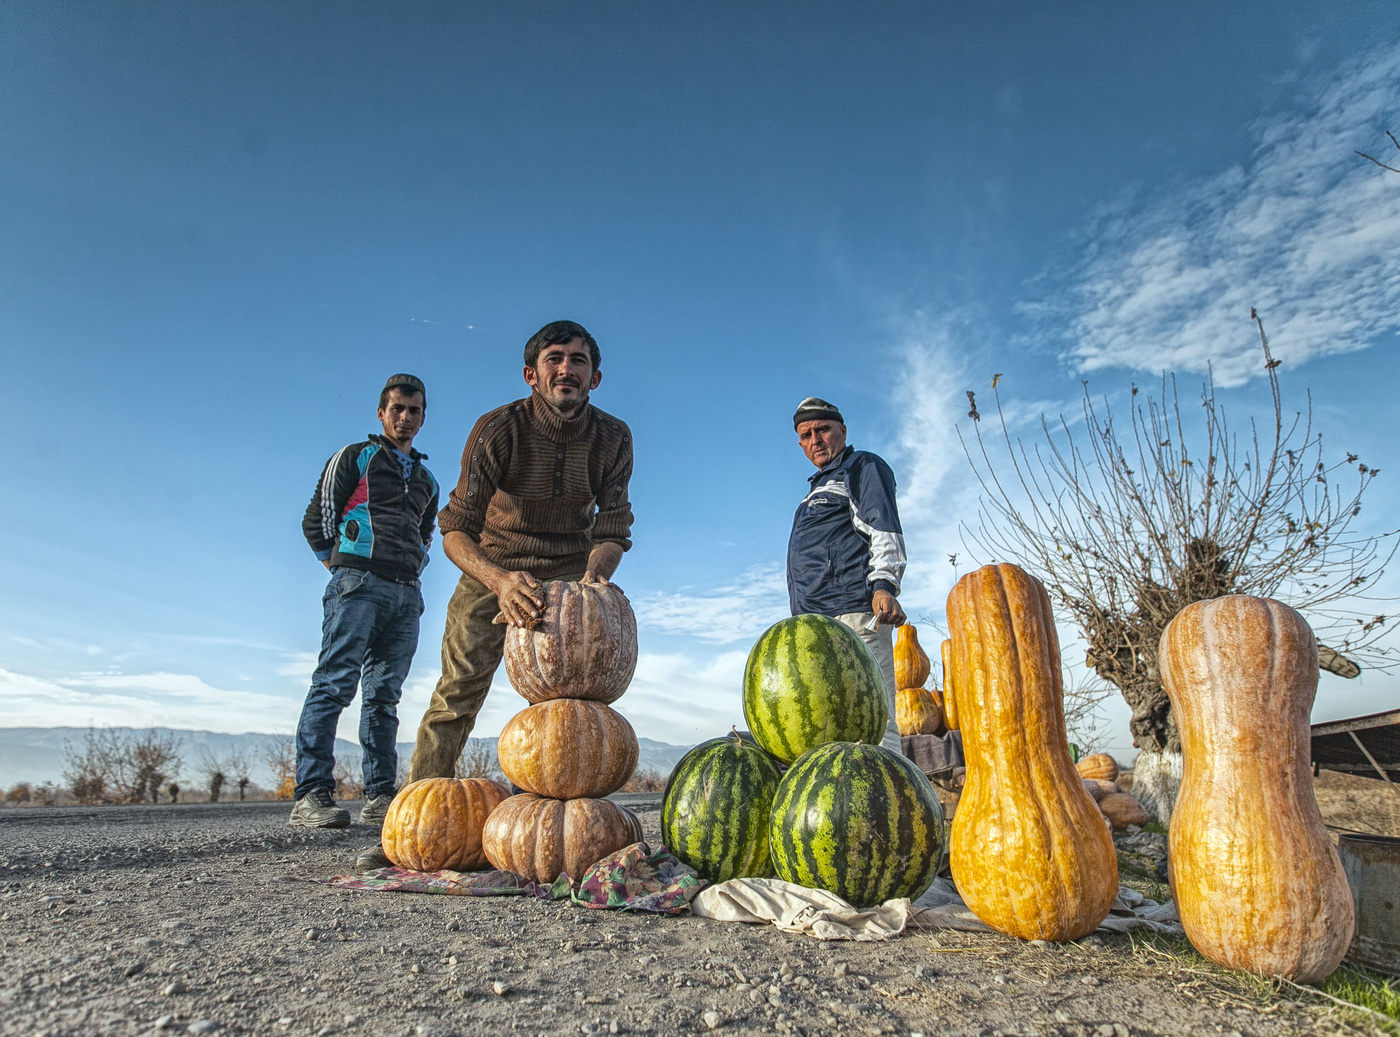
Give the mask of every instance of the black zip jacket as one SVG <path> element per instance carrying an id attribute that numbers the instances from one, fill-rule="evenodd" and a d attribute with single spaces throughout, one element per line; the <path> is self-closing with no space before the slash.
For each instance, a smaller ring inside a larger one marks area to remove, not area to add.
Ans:
<path id="1" fill-rule="evenodd" d="M 364 569 L 396 582 L 415 583 L 427 562 L 438 504 L 439 490 L 437 481 L 422 462 L 427 456 L 412 449 L 412 469 L 405 480 L 402 465 L 391 444 L 381 436 L 371 434 L 368 440 L 348 445 L 329 458 L 303 520 L 303 534 L 317 557 L 334 565 Z"/>

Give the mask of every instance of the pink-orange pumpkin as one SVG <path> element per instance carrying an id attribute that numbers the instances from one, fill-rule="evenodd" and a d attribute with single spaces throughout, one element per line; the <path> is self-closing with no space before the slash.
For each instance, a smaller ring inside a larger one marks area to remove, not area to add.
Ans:
<path id="1" fill-rule="evenodd" d="M 616 585 L 593 582 L 548 581 L 542 586 L 545 603 L 542 619 L 532 628 L 508 626 L 503 656 L 507 675 L 513 687 L 531 703 L 563 698 L 588 699 L 610 704 L 624 693 L 634 673 L 637 657 L 636 619 L 625 595 Z"/>
<path id="2" fill-rule="evenodd" d="M 385 855 L 398 866 L 419 871 L 480 869 L 487 862 L 482 848 L 482 830 L 491 812 L 511 794 L 497 782 L 486 779 L 429 778 L 411 783 L 400 790 L 391 804 L 381 830 L 381 842 Z"/>

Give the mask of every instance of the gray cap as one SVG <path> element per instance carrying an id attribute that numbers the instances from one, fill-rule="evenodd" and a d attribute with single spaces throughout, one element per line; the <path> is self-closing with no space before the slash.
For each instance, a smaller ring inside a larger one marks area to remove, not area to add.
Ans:
<path id="1" fill-rule="evenodd" d="M 408 389 L 422 394 L 426 402 L 426 390 L 423 381 L 414 375 L 403 373 L 399 373 L 391 376 L 386 382 L 383 388 L 385 392 L 394 388 Z"/>
<path id="2" fill-rule="evenodd" d="M 798 406 L 793 419 L 795 427 L 806 421 L 817 420 L 831 420 L 844 425 L 844 420 L 840 412 L 835 405 L 816 397 L 810 397 L 803 400 Z"/>

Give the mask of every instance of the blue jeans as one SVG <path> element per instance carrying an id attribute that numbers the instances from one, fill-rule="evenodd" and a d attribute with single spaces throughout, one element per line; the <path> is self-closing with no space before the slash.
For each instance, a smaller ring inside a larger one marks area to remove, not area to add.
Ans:
<path id="1" fill-rule="evenodd" d="M 334 743 L 339 715 L 350 705 L 362 681 L 363 694 L 359 735 L 362 750 L 363 778 L 366 798 L 395 793 L 397 773 L 397 707 L 417 644 L 423 601 L 419 588 L 389 580 L 364 570 L 340 566 L 334 569 L 323 598 L 323 638 L 319 659 L 297 728 L 296 799 L 316 789 L 334 790 Z"/>

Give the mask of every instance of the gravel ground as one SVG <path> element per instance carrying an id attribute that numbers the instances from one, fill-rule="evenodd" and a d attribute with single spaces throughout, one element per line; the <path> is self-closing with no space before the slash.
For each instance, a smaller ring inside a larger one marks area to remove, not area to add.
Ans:
<path id="1" fill-rule="evenodd" d="M 376 840 L 370 828 L 315 833 L 286 826 L 287 804 L 242 804 L 0 810 L 0 1035 L 194 1033 L 432 1037 L 475 1034 L 702 1033 L 1050 1035 L 1234 1034 L 1259 1035 L 1365 1032 L 1365 1024 L 1273 997 L 1264 985 L 1218 976 L 1191 958 L 1161 954 L 1121 936 L 1042 950 L 998 935 L 953 933 L 907 935 L 882 944 L 826 943 L 773 930 L 683 917 L 631 916 L 521 898 L 473 898 L 341 891 L 299 880 L 348 872 L 356 851 Z M 651 840 L 657 837 L 659 796 L 618 796 L 639 813 Z"/>

